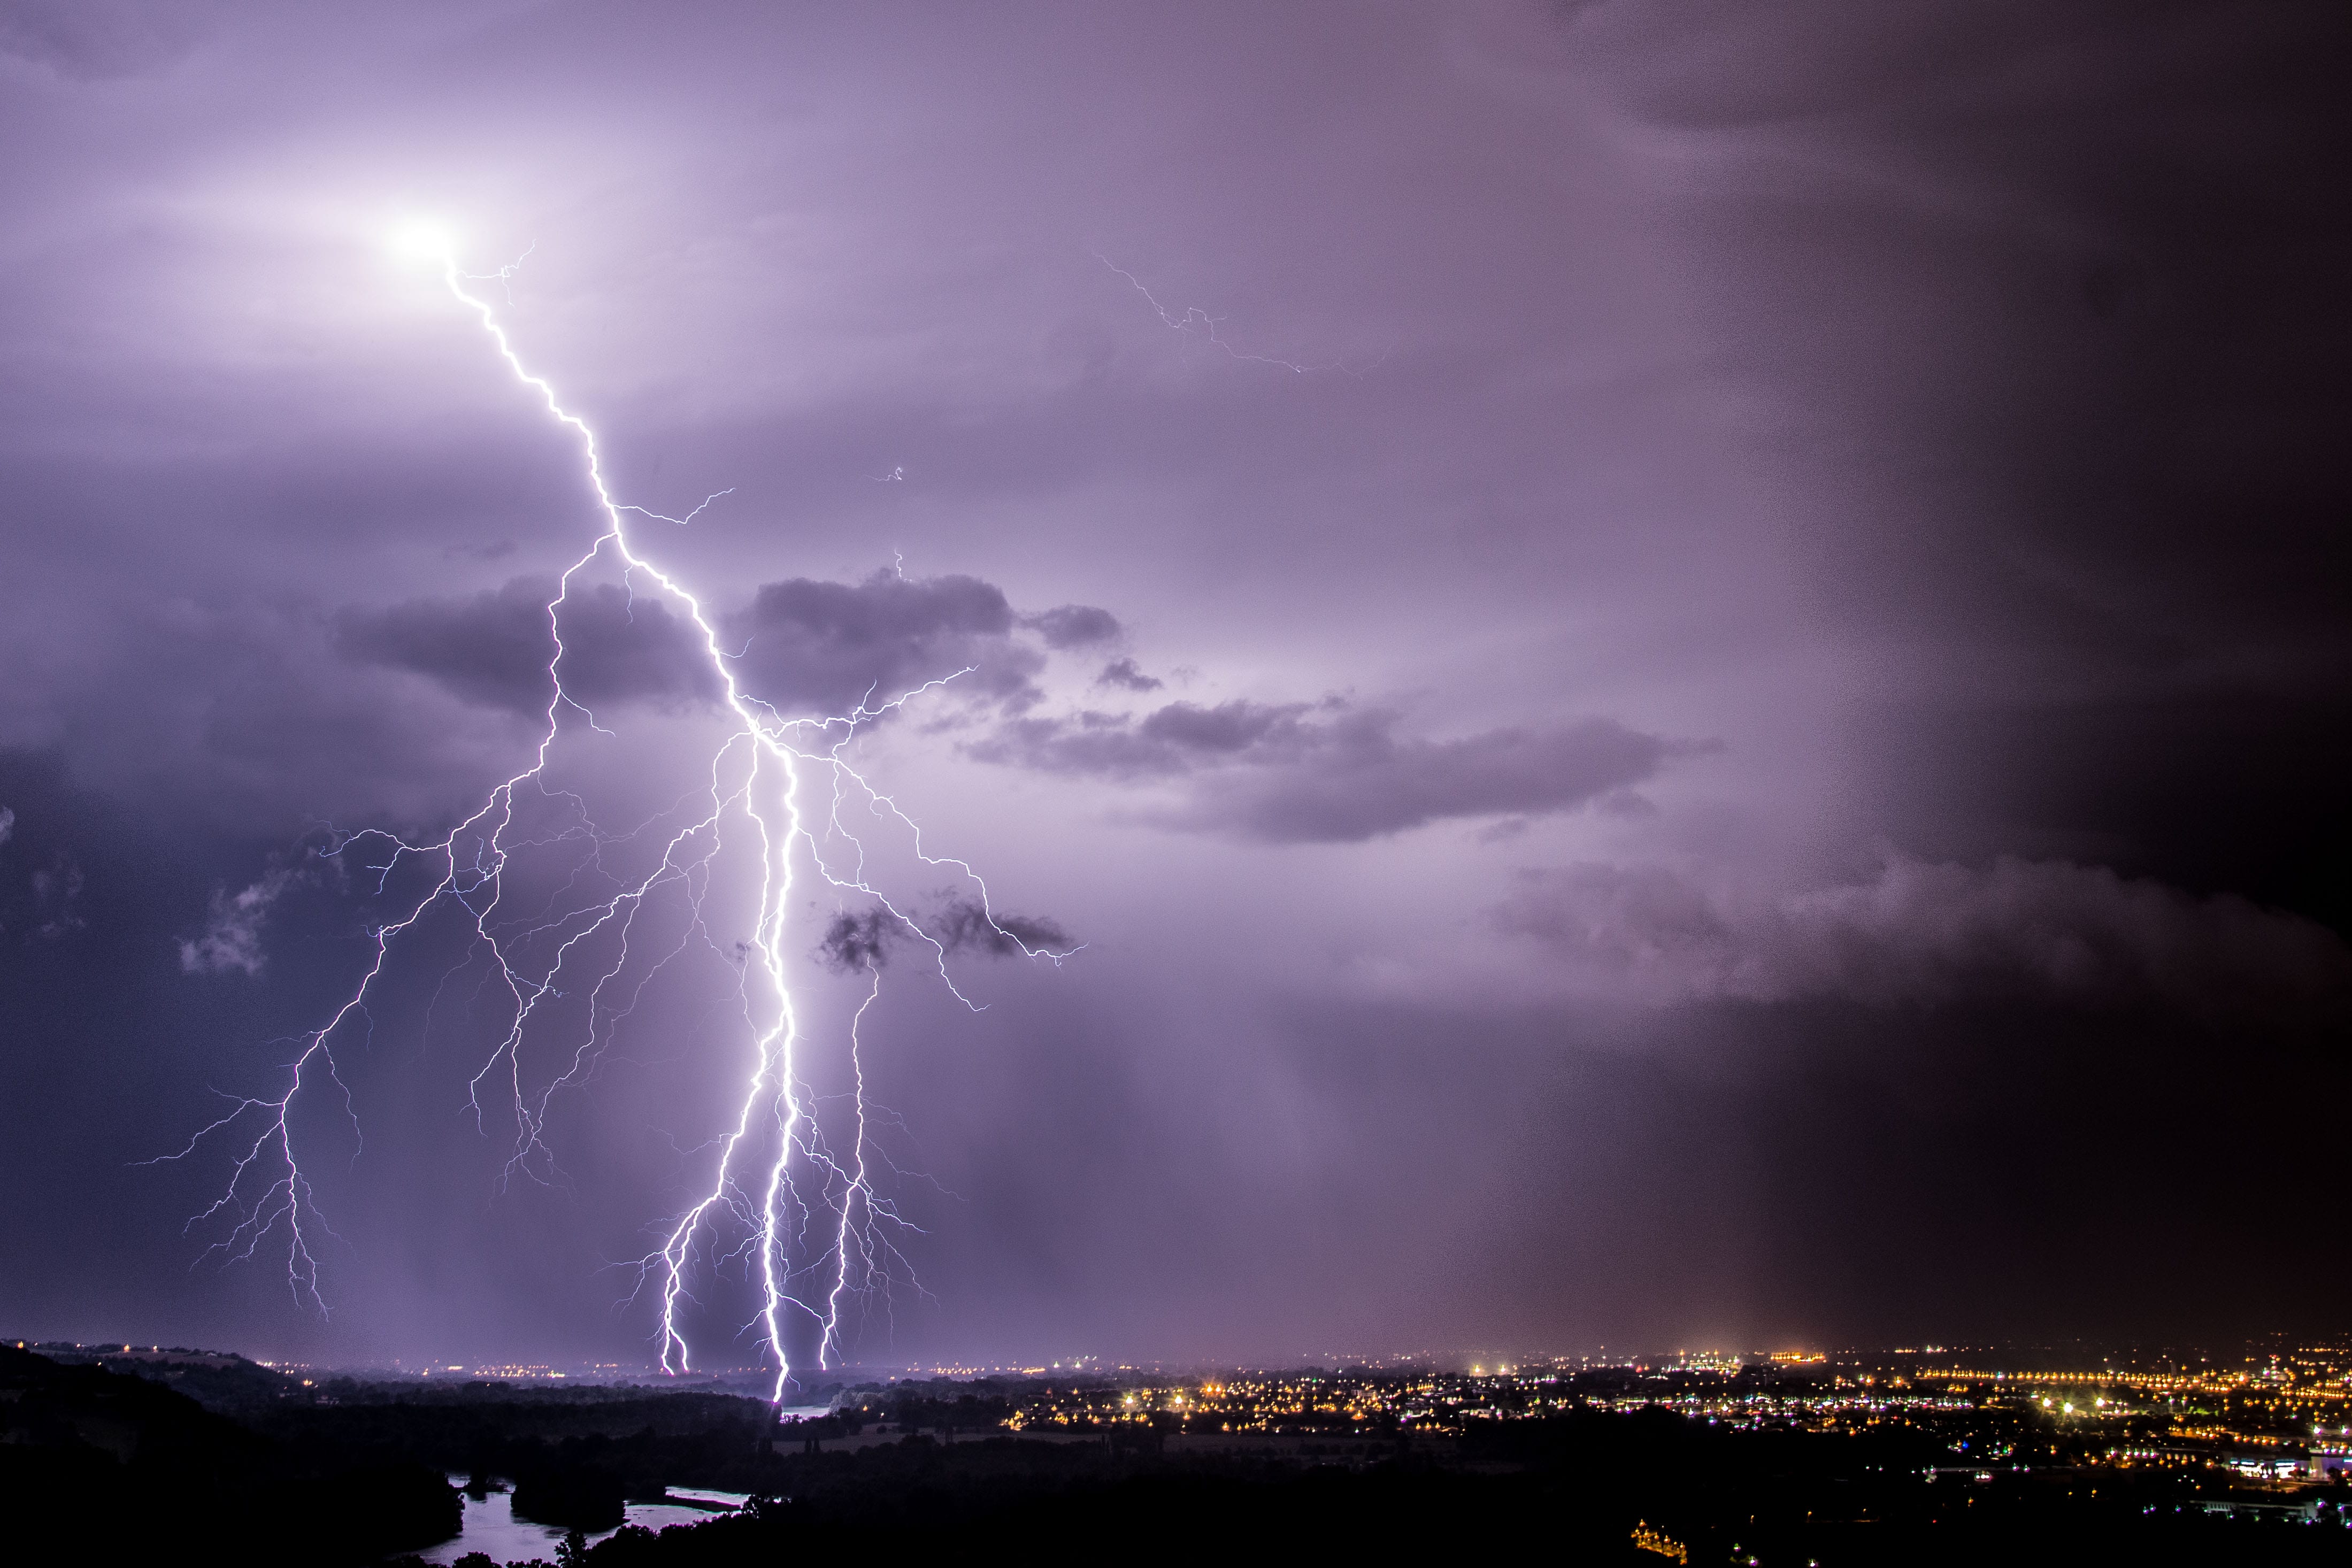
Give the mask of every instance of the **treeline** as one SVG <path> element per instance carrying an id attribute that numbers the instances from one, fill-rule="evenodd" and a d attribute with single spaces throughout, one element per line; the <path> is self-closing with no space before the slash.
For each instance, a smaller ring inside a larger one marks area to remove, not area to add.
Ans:
<path id="1" fill-rule="evenodd" d="M 782 1479 L 776 1458 L 777 1422 L 761 1401 L 711 1394 L 653 1394 L 595 1400 L 482 1390 L 473 1398 L 413 1400 L 395 1388 L 366 1402 L 278 1408 L 256 1422 L 257 1431 L 289 1446 L 331 1449 L 383 1464 L 422 1465 L 488 1481 L 494 1478 L 513 1483 L 515 1511 L 529 1519 L 598 1531 L 620 1524 L 627 1501 L 659 1500 L 667 1485 L 691 1486 L 749 1492 L 773 1486 Z"/>
<path id="2" fill-rule="evenodd" d="M 796 1495 L 812 1484 L 809 1458 L 831 1458 L 824 1446 L 871 1429 L 963 1438 L 1000 1431 L 1012 1408 L 1007 1397 L 902 1385 L 877 1388 L 827 1416 L 780 1422 L 763 1401 L 707 1393 L 635 1394 L 586 1399 L 574 1390 L 508 1389 L 478 1384 L 422 1393 L 394 1384 L 341 1392 L 332 1405 L 279 1405 L 255 1420 L 256 1431 L 290 1447 L 362 1456 L 373 1463 L 422 1465 L 478 1478 L 511 1480 L 515 1511 L 532 1520 L 598 1531 L 620 1523 L 626 1502 L 658 1500 L 667 1487 L 685 1486 L 766 1495 Z"/>

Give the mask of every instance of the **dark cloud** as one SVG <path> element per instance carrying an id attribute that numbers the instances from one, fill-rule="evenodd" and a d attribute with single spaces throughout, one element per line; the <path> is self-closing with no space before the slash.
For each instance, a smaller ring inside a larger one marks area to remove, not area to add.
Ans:
<path id="1" fill-rule="evenodd" d="M 113 80 L 162 71 L 184 57 L 206 29 L 204 5 L 156 6 L 122 0 L 14 0 L 0 10 L 0 52 L 47 67 L 68 79 L 82 81 Z"/>
<path id="2" fill-rule="evenodd" d="M 1076 605 L 1021 618 L 997 586 L 967 574 L 915 580 L 886 570 L 854 584 L 796 578 L 763 584 L 747 606 L 721 620 L 746 692 L 787 712 L 846 713 L 866 700 L 879 705 L 930 681 L 962 674 L 956 689 L 1025 705 L 1037 698 L 1030 679 L 1043 665 L 1037 653 L 1011 640 L 1016 626 L 1035 627 L 1055 648 L 1087 647 L 1117 637 L 1119 624 L 1106 611 Z M 541 711 L 551 695 L 545 671 L 553 648 L 546 608 L 554 588 L 546 579 L 521 577 L 472 597 L 416 599 L 381 609 L 345 611 L 337 620 L 337 647 L 352 660 L 425 674 L 467 702 L 523 711 Z M 697 629 L 658 595 L 601 584 L 573 586 L 560 609 L 565 689 L 586 707 L 627 700 L 710 700 L 720 695 Z"/>
<path id="3" fill-rule="evenodd" d="M 1264 705 L 1236 700 L 1207 709 L 1187 701 L 1172 702 L 1149 715 L 1137 729 L 1139 738 L 1175 766 L 1198 758 L 1237 758 L 1253 753 L 1261 758 L 1293 756 L 1315 747 L 1324 737 L 1299 718 L 1310 710 L 1307 704 Z M 1363 715 L 1362 720 L 1377 721 L 1387 716 Z"/>
<path id="4" fill-rule="evenodd" d="M 1117 640 L 1124 631 L 1118 620 L 1107 610 L 1088 605 L 1068 605 L 1021 617 L 1023 626 L 1038 632 L 1050 648 L 1062 650 L 1096 646 Z"/>
<path id="5" fill-rule="evenodd" d="M 1110 686 L 1139 692 L 1160 689 L 1164 685 L 1163 680 L 1142 672 L 1132 658 L 1123 658 L 1108 663 L 1096 678 L 1095 685 Z"/>
<path id="6" fill-rule="evenodd" d="M 1393 732 L 1401 715 L 1382 709 L 1349 711 L 1337 704 L 1265 704 L 1237 699 L 1211 708 L 1185 701 L 1171 702 L 1139 721 L 1089 710 L 1071 719 L 1020 719 L 970 749 L 976 757 L 1060 773 L 1132 781 L 1191 776 L 1192 796 L 1171 820 L 1181 825 L 1287 843 L 1359 841 L 1449 818 L 1505 814 L 1534 815 L 1571 810 L 1653 777 L 1672 755 L 1691 749 L 1601 718 L 1547 729 L 1502 729 L 1450 742 L 1401 738 Z"/>
<path id="7" fill-rule="evenodd" d="M 967 952 L 995 957 L 1010 957 L 1047 952 L 1066 952 L 1079 945 L 1067 931 L 1050 918 L 989 911 L 974 900 L 950 900 L 922 918 L 923 928 L 951 952 Z"/>
<path id="8" fill-rule="evenodd" d="M 1341 841 L 1367 838 L 1450 817 L 1559 812 L 1581 806 L 1617 789 L 1652 778 L 1678 747 L 1606 719 L 1547 730 L 1506 729 L 1452 742 L 1400 741 L 1376 721 L 1337 727 L 1337 739 L 1290 770 L 1252 781 L 1216 781 L 1199 802 L 1197 816 L 1211 823 L 1231 823 L 1257 837 L 1285 840 Z"/>
<path id="9" fill-rule="evenodd" d="M 1629 117 L 1741 193 L 1686 249 L 1729 287 L 1708 289 L 1707 325 L 1760 395 L 1857 455 L 1809 485 L 1822 503 L 1803 529 L 1820 606 L 1838 633 L 1875 649 L 1888 674 L 1868 712 L 1854 714 L 1853 804 L 1908 846 L 1978 864 L 2004 850 L 2119 864 L 2186 887 L 2245 891 L 2352 931 L 2352 836 L 2331 783 L 2347 766 L 2352 468 L 2339 455 L 2352 329 L 2341 279 L 2352 261 L 2352 231 L 2339 205 L 2315 200 L 2340 169 L 2352 11 L 2294 0 L 2252 9 L 2193 1 L 2163 6 L 1884 13 L 1849 30 L 1835 5 L 1715 9 L 1705 61 L 1683 52 L 1687 26 L 1622 6 L 1591 18 L 1580 56 L 1680 60 L 1679 69 L 1603 73 Z M 1814 28 L 1842 38 L 1836 50 L 1798 45 Z"/>
<path id="10" fill-rule="evenodd" d="M 970 750 L 979 759 L 1063 774 L 1129 780 L 1176 776 L 1205 764 L 1244 761 L 1263 763 L 1294 757 L 1313 745 L 1316 732 L 1302 719 L 1313 707 L 1305 703 L 1273 705 L 1235 699 L 1208 709 L 1188 701 L 1171 702 L 1137 721 L 1129 716 L 1087 710 L 1067 718 L 1017 719 Z"/>
<path id="11" fill-rule="evenodd" d="M 14 941 L 48 942 L 85 929 L 89 921 L 86 903 L 87 876 L 76 854 L 53 834 L 35 830 L 11 806 L 0 805 L 0 943 Z M 0 772 L 15 758 L 0 749 Z"/>
<path id="12" fill-rule="evenodd" d="M 950 896 L 912 915 L 917 929 L 878 904 L 856 911 L 843 910 L 829 923 L 815 951 L 820 961 L 839 973 L 882 967 L 895 948 L 911 943 L 949 955 L 964 954 L 1000 958 L 1067 952 L 1079 944 L 1056 922 L 1047 918 L 989 912 L 977 900 Z"/>
<path id="13" fill-rule="evenodd" d="M 958 688 L 1000 698 L 1023 698 L 1030 689 L 1029 678 L 1040 665 L 1039 657 L 1009 642 L 1016 618 L 1002 590 L 968 574 L 912 580 L 886 569 L 853 584 L 802 578 L 761 586 L 749 607 L 727 619 L 728 635 L 740 653 L 736 664 L 747 689 L 761 700 L 787 710 L 844 715 L 864 703 L 885 703 L 925 683 L 971 669 Z"/>
<path id="14" fill-rule="evenodd" d="M 547 608 L 556 586 L 548 580 L 520 577 L 497 590 L 461 599 L 417 599 L 376 610 L 347 610 L 336 621 L 336 647 L 354 662 L 403 669 L 429 677 L 468 703 L 527 712 L 543 711 L 551 694 L 548 671 L 556 649 Z M 564 689 L 588 709 L 619 701 L 711 700 L 719 694 L 693 624 L 654 596 L 605 584 L 573 587 L 559 607 Z"/>
<path id="15" fill-rule="evenodd" d="M 815 950 L 820 961 L 838 973 L 878 967 L 886 962 L 890 945 L 906 934 L 904 923 L 878 904 L 859 911 L 840 911 L 828 925 Z"/>
<path id="16" fill-rule="evenodd" d="M 68 851 L 58 847 L 38 858 L 18 877 L 0 880 L 0 935 L 20 935 L 37 940 L 51 940 L 82 929 L 89 923 L 83 900 L 87 876 L 78 859 Z"/>
<path id="17" fill-rule="evenodd" d="M 2187 1004 L 2210 1011 L 2268 1015 L 2343 1003 L 2352 993 L 2352 948 L 2323 926 L 2232 897 L 2199 899 L 2150 879 L 2126 879 L 2104 868 L 2001 857 L 1987 869 L 1892 857 L 1864 881 L 1748 900 L 1714 896 L 1668 869 L 1591 865 L 1523 873 L 1517 891 L 1495 913 L 1501 929 L 1534 938 L 1578 973 L 1667 999 L 1731 998 L 1774 1003 L 1828 997 L 1879 1006 L 1952 1005 L 1965 1000 L 2011 997 L 2099 1005 Z"/>

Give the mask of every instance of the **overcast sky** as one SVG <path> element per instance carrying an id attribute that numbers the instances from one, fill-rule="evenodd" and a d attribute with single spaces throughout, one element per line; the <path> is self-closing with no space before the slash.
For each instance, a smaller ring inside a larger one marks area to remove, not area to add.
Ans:
<path id="1" fill-rule="evenodd" d="M 846 1325 L 863 1359 L 1310 1355 L 2089 1334 L 2176 1338 L 2319 1322 L 2352 1283 L 2342 1246 L 2352 630 L 2347 602 L 2345 34 L 2329 5 L 165 5 L 17 0 L 0 22 L 0 1330 L 209 1344 L 274 1355 L 645 1358 L 655 1324 L 632 1268 L 705 1182 L 749 1060 L 737 951 L 756 916 L 740 869 L 648 911 L 629 994 L 519 1173 L 512 1121 L 470 1108 L 510 1018 L 454 919 L 420 921 L 291 1124 L 320 1216 L 319 1307 L 288 1288 L 282 1229 L 242 1264 L 212 1253 L 234 1142 L 188 1139 L 283 1069 L 364 973 L 390 902 L 343 832 L 446 836 L 541 742 L 551 586 L 603 529 L 578 453 L 402 232 L 440 224 L 524 357 L 595 430 L 635 549 L 698 598 L 742 689 L 792 715 L 834 713 L 954 676 L 859 731 L 853 760 L 1007 911 L 1087 945 L 1058 965 L 951 942 L 947 978 L 890 941 L 859 1037 L 903 1268 Z M 623 864 L 708 772 L 720 685 L 684 606 L 601 556 L 565 598 L 567 707 L 509 909 L 554 905 Z M 871 902 L 802 876 L 790 935 L 814 1095 L 838 1110 L 843 1059 Z M 874 878 L 950 922 L 971 890 L 877 816 Z M 755 1361 L 740 1280 L 717 1272 L 696 1327 L 710 1362 Z M 576 1058 L 558 1031 L 496 1069 L 540 1093 Z M 593 819 L 613 863 L 570 856 Z"/>

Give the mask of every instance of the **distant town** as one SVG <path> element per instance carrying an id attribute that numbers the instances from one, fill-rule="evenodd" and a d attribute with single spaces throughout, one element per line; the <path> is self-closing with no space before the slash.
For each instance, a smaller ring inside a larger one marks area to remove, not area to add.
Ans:
<path id="1" fill-rule="evenodd" d="M 1969 1416 L 2026 1419 L 2071 1463 L 2218 1468 L 2253 1478 L 2325 1481 L 2352 1466 L 2352 1334 L 2323 1342 L 2275 1339 L 2232 1356 L 2187 1351 L 2080 1352 L 2051 1348 L 1926 1346 L 1877 1352 L 1700 1352 L 1467 1362 L 1413 1356 L 1274 1371 L 1181 1369 L 1074 1358 L 1065 1363 L 1009 1366 L 961 1364 L 819 1374 L 782 1420 L 820 1446 L 930 1431 L 951 1439 L 998 1432 L 1032 1437 L 1151 1434 L 1170 1437 L 1456 1438 L 1479 1424 L 1533 1420 L 1573 1410 L 1627 1412 L 1654 1408 L 1737 1429 L 1855 1431 L 1891 1426 L 1962 1430 Z M 773 1374 L 756 1367 L 675 1377 L 629 1363 L 428 1363 L 359 1372 L 249 1361 L 227 1352 L 149 1346 L 17 1342 L 18 1346 L 65 1363 L 87 1362 L 178 1382 L 193 1370 L 244 1367 L 277 1376 L 278 1400 L 320 1403 L 404 1382 L 490 1388 L 567 1384 L 583 1388 L 763 1392 Z M 2015 1444 L 1957 1437 L 1952 1475 L 1993 1474 L 2017 1458 Z"/>
<path id="2" fill-rule="evenodd" d="M 1412 1365 L 1161 1379 L 1133 1370 L 1036 1386 L 1024 1377 L 983 1379 L 1004 1389 L 1006 1430 L 1032 1433 L 1101 1431 L 1140 1426 L 1172 1434 L 1459 1435 L 1470 1424 L 1535 1419 L 1579 1408 L 1622 1412 L 1654 1407 L 1730 1427 L 1843 1431 L 1893 1425 L 1961 1429 L 1958 1415 L 2030 1416 L 2074 1462 L 2218 1467 L 2261 1477 L 2326 1479 L 2352 1464 L 2352 1338 L 2341 1343 L 2287 1345 L 2219 1363 L 2205 1356 L 2107 1357 L 2090 1366 L 2045 1353 L 1916 1350 L 1837 1355 L 1787 1352 L 1748 1358 L 1706 1353 L 1620 1361 L 1583 1356 L 1442 1372 Z M 1953 1473 L 1989 1471 L 2011 1458 L 2011 1445 L 1972 1446 L 1962 1436 Z"/>

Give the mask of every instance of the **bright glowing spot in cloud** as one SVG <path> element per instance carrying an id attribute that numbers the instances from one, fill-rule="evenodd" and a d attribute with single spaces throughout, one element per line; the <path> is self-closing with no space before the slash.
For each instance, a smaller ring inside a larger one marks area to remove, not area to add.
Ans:
<path id="1" fill-rule="evenodd" d="M 395 227 L 391 237 L 392 248 L 401 257 L 442 261 L 455 254 L 455 236 L 446 226 L 431 220 L 411 219 Z"/>

